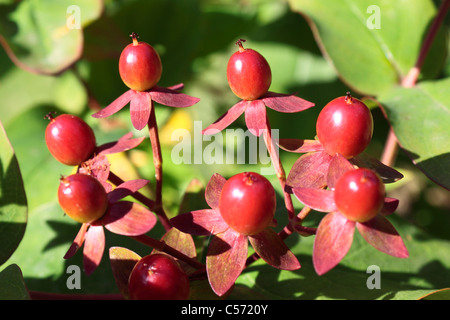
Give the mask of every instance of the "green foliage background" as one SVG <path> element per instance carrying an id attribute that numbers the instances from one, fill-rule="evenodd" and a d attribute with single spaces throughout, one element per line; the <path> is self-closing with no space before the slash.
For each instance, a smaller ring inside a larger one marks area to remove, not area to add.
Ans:
<path id="1" fill-rule="evenodd" d="M 314 139 L 316 116 L 327 102 L 350 91 L 359 98 L 370 96 L 378 98 L 386 109 L 389 121 L 377 105 L 369 101 L 375 121 L 374 139 L 366 152 L 379 159 L 391 124 L 407 152 L 400 150 L 395 166 L 406 176 L 399 182 L 388 186 L 389 195 L 400 199 L 400 207 L 390 219 L 404 239 L 411 256 L 403 261 L 377 252 L 357 235 L 350 251 L 338 267 L 321 277 L 315 274 L 311 260 L 313 238 L 290 237 L 287 241 L 303 267 L 294 272 L 276 270 L 259 261 L 241 274 L 231 298 L 240 299 L 417 299 L 436 290 L 450 287 L 450 204 L 449 200 L 450 136 L 448 126 L 450 108 L 448 42 L 448 19 L 438 36 L 423 70 L 418 87 L 410 90 L 398 87 L 398 75 L 405 75 L 414 63 L 426 30 L 440 3 L 425 0 L 407 1 L 346 1 L 194 0 L 49 1 L 27 0 L 22 2 L 0 1 L 0 34 L 5 50 L 0 50 L 0 120 L 6 131 L 1 135 L 0 242 L 0 298 L 28 297 L 22 290 L 10 291 L 13 286 L 26 286 L 29 290 L 61 293 L 75 293 L 67 288 L 66 266 L 73 264 L 81 266 L 81 252 L 68 261 L 62 259 L 80 226 L 64 216 L 56 201 L 56 192 L 60 175 L 69 174 L 72 169 L 59 164 L 50 155 L 44 142 L 45 116 L 49 111 L 81 115 L 94 127 L 99 144 L 114 140 L 132 129 L 127 107 L 106 122 L 90 118 L 95 102 L 103 108 L 127 89 L 119 78 L 117 65 L 120 52 L 130 42 L 129 33 L 137 32 L 141 40 L 151 43 L 160 53 L 163 65 L 162 87 L 184 82 L 184 93 L 201 98 L 200 102 L 182 114 L 170 108 L 157 106 L 157 121 L 163 133 L 164 202 L 169 213 L 175 216 L 187 185 L 194 178 L 205 184 L 215 171 L 226 177 L 247 170 L 259 170 L 260 165 L 198 164 L 174 164 L 171 159 L 173 144 L 169 134 L 178 127 L 199 120 L 203 129 L 238 101 L 229 89 L 226 78 L 226 64 L 239 38 L 247 39 L 245 46 L 260 51 L 270 63 L 273 74 L 271 92 L 292 93 L 315 103 L 316 107 L 298 114 L 288 115 L 268 110 L 272 127 L 279 129 L 280 138 Z M 139 175 L 153 181 L 151 150 L 147 141 L 135 150 L 115 159 L 118 174 L 128 177 Z M 82 288 L 77 293 L 117 293 L 106 252 L 101 266 L 89 278 L 82 274 Z M 368 32 L 364 21 L 371 15 L 364 11 L 371 3 L 381 6 L 382 24 L 378 34 Z M 66 8 L 73 3 L 81 8 L 82 29 L 63 32 L 67 17 Z M 107 233 L 107 246 L 124 246 L 144 256 L 150 250 L 126 238 Z M 377 264 L 382 271 L 381 290 L 368 290 L 366 268 Z M 269 176 L 280 196 L 277 218 L 281 227 L 284 221 L 281 192 L 275 175 Z M 283 164 L 287 173 L 299 155 L 281 151 Z M 12 188 L 23 195 L 12 201 L 4 200 Z M 320 218 L 319 214 L 308 217 L 308 225 L 316 226 Z M 243 116 L 230 127 L 246 129 Z M 162 235 L 162 228 L 151 230 L 153 236 Z M 8 49 L 18 60 L 15 64 L 7 54 Z M 5 167 L 16 158 L 17 166 Z M 294 199 L 296 210 L 302 205 Z M 393 56 L 386 56 L 386 47 Z"/>

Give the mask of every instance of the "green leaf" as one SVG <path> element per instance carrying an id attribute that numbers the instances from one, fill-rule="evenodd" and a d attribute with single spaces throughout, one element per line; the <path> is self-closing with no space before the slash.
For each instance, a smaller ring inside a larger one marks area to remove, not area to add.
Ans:
<path id="1" fill-rule="evenodd" d="M 25 285 L 20 268 L 17 265 L 13 264 L 5 268 L 4 270 L 0 272 L 0 300 L 29 300 L 30 298 L 29 294 Z"/>
<path id="2" fill-rule="evenodd" d="M 98 18 L 102 11 L 103 7 L 102 1 L 94 1 L 82 0 L 73 5 L 73 1 L 65 0 L 29 0 L 7 5 L 2 7 L 0 18 L 0 42 L 4 47 L 11 59 L 19 66 L 29 71 L 44 74 L 57 74 L 69 67 L 80 58 L 83 50 L 83 27 L 92 21 Z"/>
<path id="3" fill-rule="evenodd" d="M 435 16 L 436 10 L 431 0 L 427 0 L 401 1 L 363 0 L 346 0 L 342 1 L 328 0 L 289 0 L 290 4 L 293 10 L 305 15 L 322 50 L 324 55 L 333 64 L 343 81 L 355 90 L 363 94 L 375 95 L 388 89 L 397 84 L 415 64 L 423 39 L 431 20 Z M 430 51 L 427 59 L 433 63 L 427 64 L 422 73 L 431 77 L 435 76 L 444 62 L 446 50 L 442 33 Z"/>
<path id="4" fill-rule="evenodd" d="M 7 261 L 22 240 L 27 222 L 27 201 L 21 174 L 17 160 L 13 149 L 11 145 L 1 122 L 0 123 L 0 241 L 1 245 L 0 254 L 0 265 Z"/>
<path id="5" fill-rule="evenodd" d="M 412 160 L 431 180 L 450 190 L 450 133 L 449 129 L 450 117 L 450 96 L 447 91 L 450 85 L 450 78 L 435 81 L 423 82 L 412 88 L 396 87 L 379 97 L 386 110 L 388 118 L 401 146 Z"/>

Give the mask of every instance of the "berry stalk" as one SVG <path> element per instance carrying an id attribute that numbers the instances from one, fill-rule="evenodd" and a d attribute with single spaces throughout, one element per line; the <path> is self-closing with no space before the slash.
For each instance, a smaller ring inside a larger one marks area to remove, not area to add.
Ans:
<path id="1" fill-rule="evenodd" d="M 265 143 L 273 164 L 284 195 L 284 199 L 286 208 L 288 212 L 289 220 L 292 220 L 295 216 L 295 212 L 292 200 L 290 194 L 286 192 L 285 188 L 286 184 L 286 175 L 280 159 L 273 141 L 271 133 L 271 129 L 268 117 L 266 115 L 266 129 L 263 133 Z"/>
<path id="2" fill-rule="evenodd" d="M 418 79 L 422 67 L 426 57 L 431 47 L 437 33 L 444 20 L 445 17 L 450 7 L 450 0 L 444 0 L 441 5 L 435 18 L 427 34 L 422 46 L 417 60 L 414 66 L 410 70 L 408 74 L 402 80 L 401 85 L 406 88 L 410 88 L 414 87 Z M 392 128 L 391 128 L 388 135 L 383 153 L 381 157 L 381 162 L 388 166 L 392 166 L 396 158 L 399 146 L 398 141 Z"/>
<path id="3" fill-rule="evenodd" d="M 166 230 L 170 230 L 171 226 L 170 222 L 164 210 L 162 202 L 163 171 L 162 166 L 163 161 L 162 156 L 158 130 L 154 108 L 153 102 L 152 100 L 150 108 L 151 112 L 150 117 L 148 122 L 149 136 L 151 144 L 153 155 L 153 160 L 155 171 L 155 178 L 156 182 L 155 195 L 154 211 L 160 219 L 161 222 Z"/>

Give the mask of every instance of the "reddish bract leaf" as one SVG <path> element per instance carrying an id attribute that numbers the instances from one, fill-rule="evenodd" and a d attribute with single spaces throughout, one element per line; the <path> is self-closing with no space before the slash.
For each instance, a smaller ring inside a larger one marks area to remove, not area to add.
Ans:
<path id="1" fill-rule="evenodd" d="M 361 154 L 349 160 L 356 166 L 372 169 L 380 176 L 384 183 L 392 183 L 397 181 L 403 178 L 402 174 L 393 168 L 385 165 L 375 158 L 362 154 Z"/>
<path id="2" fill-rule="evenodd" d="M 276 232 L 268 228 L 263 231 L 257 234 L 248 237 L 251 244 L 254 249 L 259 256 L 266 262 L 270 265 L 276 268 L 284 270 L 298 270 L 301 266 L 299 262 L 295 256 L 281 239 Z"/>
<path id="3" fill-rule="evenodd" d="M 339 154 L 335 154 L 332 158 L 330 162 L 327 177 L 327 184 L 330 189 L 334 189 L 334 187 L 336 183 L 343 174 L 350 170 L 356 169 L 355 168 L 346 158 Z"/>
<path id="4" fill-rule="evenodd" d="M 305 188 L 321 188 L 325 187 L 327 183 L 326 179 L 331 158 L 325 151 L 318 151 L 320 152 L 308 153 L 301 156 L 293 165 L 288 175 L 286 182 L 287 192 L 292 192 L 292 188 L 302 187 Z"/>
<path id="5" fill-rule="evenodd" d="M 385 216 L 394 213 L 397 208 L 399 204 L 399 200 L 398 199 L 386 197 L 384 201 L 384 204 L 380 212 L 380 214 Z"/>
<path id="6" fill-rule="evenodd" d="M 322 151 L 324 150 L 322 145 L 321 144 L 318 140 L 296 139 L 279 139 L 279 143 L 278 144 L 280 148 L 286 151 L 292 152 L 295 153 L 304 153 L 311 152 Z"/>
<path id="7" fill-rule="evenodd" d="M 343 258 L 346 255 L 352 244 L 355 226 L 355 222 L 347 220 L 343 215 L 338 212 L 331 212 L 322 219 L 318 227 L 314 241 L 313 252 L 313 265 L 318 275 L 322 275 L 324 274 L 336 266 Z"/>
<path id="8" fill-rule="evenodd" d="M 85 242 L 83 250 L 83 265 L 85 273 L 89 275 L 97 268 L 101 261 L 103 254 L 105 246 L 105 236 L 104 231 L 102 226 L 95 226 L 91 225 L 88 230 L 86 234 Z"/>
<path id="9" fill-rule="evenodd" d="M 205 190 L 205 198 L 209 206 L 214 209 L 219 207 L 219 200 L 221 192 L 226 181 L 226 179 L 219 174 L 215 173 L 211 178 L 208 183 Z"/>
<path id="10" fill-rule="evenodd" d="M 104 155 L 118 153 L 132 149 L 138 146 L 145 138 L 146 137 L 142 137 L 131 139 L 131 138 L 133 134 L 130 132 L 121 137 L 119 140 L 101 145 L 96 148 L 95 153 L 99 155 Z"/>
<path id="11" fill-rule="evenodd" d="M 118 247 L 111 247 L 109 250 L 109 254 L 111 266 L 114 278 L 117 286 L 119 290 L 124 297 L 128 299 L 129 298 L 128 283 L 129 276 L 136 263 L 141 259 L 141 256 L 130 250 L 126 248 Z"/>
<path id="12" fill-rule="evenodd" d="M 187 256 L 194 259 L 197 255 L 195 244 L 193 239 L 191 235 L 183 232 L 175 228 L 172 228 L 166 232 L 161 239 L 169 246 L 177 250 Z M 191 266 L 184 262 L 173 257 L 172 258 L 177 260 L 180 265 L 185 272 L 188 275 L 197 270 Z M 165 254 L 164 252 L 154 249 L 152 252 L 152 254 L 158 253 Z"/>
<path id="13" fill-rule="evenodd" d="M 95 112 L 92 116 L 95 118 L 104 118 L 110 116 L 115 113 L 119 111 L 127 105 L 131 100 L 135 94 L 136 93 L 135 91 L 130 89 L 124 93 L 106 107 L 96 113 Z"/>
<path id="14" fill-rule="evenodd" d="M 403 241 L 393 225 L 383 216 L 378 215 L 374 218 L 364 223 L 357 223 L 356 226 L 358 230 L 366 241 L 376 249 L 389 255 L 400 258 L 407 258 L 409 255 Z"/>
<path id="15" fill-rule="evenodd" d="M 181 108 L 189 107 L 195 104 L 201 100 L 199 99 L 179 92 L 170 88 L 166 88 L 155 86 L 149 92 L 149 96 L 150 94 L 152 100 L 160 104 L 172 107 L 176 107 Z M 174 88 L 178 88 L 175 85 Z"/>
<path id="16" fill-rule="evenodd" d="M 180 230 L 180 231 L 194 235 L 209 235 L 219 233 L 224 231 L 229 228 L 229 227 L 223 219 L 219 211 L 215 209 L 204 209 L 202 210 L 193 211 L 181 214 L 175 217 L 170 220 L 173 226 Z"/>
<path id="17" fill-rule="evenodd" d="M 148 124 L 150 117 L 151 112 L 151 108 L 153 108 L 153 104 L 148 92 L 138 92 L 136 91 L 130 102 L 130 116 L 133 127 L 137 130 L 141 130 Z"/>
<path id="18" fill-rule="evenodd" d="M 260 100 L 255 100 L 253 101 L 247 101 L 248 105 L 245 111 L 245 120 L 247 127 L 252 134 L 256 136 L 260 136 L 264 130 L 267 130 L 266 113 L 266 109 L 264 103 Z"/>
<path id="19" fill-rule="evenodd" d="M 141 205 L 140 204 L 127 201 L 121 201 L 110 204 L 108 210 L 104 216 L 99 222 L 103 224 L 105 228 L 114 233 L 127 236 L 135 236 L 143 234 L 151 230 L 157 222 L 157 220 L 153 213 Z"/>
<path id="20" fill-rule="evenodd" d="M 209 134 L 207 135 L 215 134 L 225 128 L 236 120 L 245 110 L 248 104 L 247 101 L 241 100 L 231 108 L 217 120 L 212 124 L 202 131 L 202 134 Z"/>
<path id="21" fill-rule="evenodd" d="M 78 250 L 81 247 L 85 240 L 85 236 L 89 226 L 89 224 L 85 223 L 83 223 L 80 228 L 73 242 L 67 252 L 63 257 L 64 259 L 68 259 L 72 257 Z"/>
<path id="22" fill-rule="evenodd" d="M 334 194 L 332 191 L 323 189 L 301 188 L 294 188 L 293 191 L 294 194 L 298 199 L 301 202 L 306 206 L 317 211 L 324 212 L 330 212 L 338 210 L 334 201 Z"/>
<path id="23" fill-rule="evenodd" d="M 261 98 L 265 105 L 270 108 L 276 111 L 286 113 L 293 113 L 302 111 L 310 108 L 316 105 L 313 103 L 293 95 L 276 93 L 272 92 L 269 92 Z"/>
<path id="24" fill-rule="evenodd" d="M 149 181 L 144 179 L 137 179 L 133 180 L 130 180 L 123 183 L 116 187 L 115 189 L 108 193 L 108 199 L 110 203 L 113 203 L 118 201 L 122 199 L 127 196 L 131 195 L 136 192 L 143 187 L 148 184 Z"/>
<path id="25" fill-rule="evenodd" d="M 224 295 L 233 285 L 245 266 L 248 253 L 248 244 L 247 237 L 236 232 L 229 228 L 228 230 L 213 237 L 207 251 L 206 265 L 207 269 L 208 279 L 212 289 L 218 296 Z"/>

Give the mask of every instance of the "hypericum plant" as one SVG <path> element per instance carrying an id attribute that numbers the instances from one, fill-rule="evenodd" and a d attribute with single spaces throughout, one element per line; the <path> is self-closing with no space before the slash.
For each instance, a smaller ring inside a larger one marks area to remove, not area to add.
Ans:
<path id="1" fill-rule="evenodd" d="M 408 258 L 408 252 L 403 241 L 391 223 L 387 220 L 386 216 L 394 212 L 398 205 L 399 200 L 391 198 L 384 198 L 384 186 L 381 180 L 375 172 L 369 169 L 357 169 L 341 155 L 337 155 L 331 161 L 327 178 L 328 189 L 308 188 L 298 188 L 295 193 L 299 200 L 307 206 L 315 210 L 328 213 L 321 221 L 318 227 L 314 242 L 313 261 L 315 269 L 320 276 L 337 265 L 349 250 L 353 240 L 355 226 L 367 242 L 377 249 L 387 254 L 401 258 Z"/>
<path id="2" fill-rule="evenodd" d="M 397 171 L 377 161 L 359 157 L 372 138 L 373 122 L 370 111 L 364 104 L 349 94 L 335 99 L 322 109 L 317 121 L 318 140 L 285 139 L 280 141 L 281 147 L 294 152 L 307 152 L 294 164 L 287 179 L 274 143 L 265 106 L 281 112 L 300 112 L 315 105 L 294 95 L 268 92 L 271 82 L 271 69 L 265 58 L 255 50 L 243 48 L 242 39 L 237 42 L 239 50 L 230 57 L 226 75 L 231 89 L 242 100 L 230 109 L 224 116 L 204 130 L 204 134 L 214 133 L 223 129 L 245 111 L 247 125 L 251 133 L 257 136 L 262 134 L 282 188 L 289 223 L 277 234 L 275 230 L 276 192 L 269 180 L 254 172 L 241 172 L 227 179 L 217 173 L 212 176 L 205 190 L 205 199 L 210 208 L 183 212 L 169 220 L 163 208 L 162 189 L 162 159 L 153 101 L 176 107 L 186 107 L 196 103 L 199 99 L 177 92 L 183 85 L 167 88 L 157 87 L 162 71 L 161 61 L 156 51 L 148 44 L 137 41 L 137 35 L 132 33 L 133 42 L 124 49 L 119 60 L 119 75 L 130 89 L 105 108 L 92 115 L 96 118 L 111 116 L 130 102 L 130 116 L 134 127 L 139 130 L 148 125 L 156 175 L 156 195 L 153 201 L 138 192 L 149 181 L 141 179 L 124 181 L 112 172 L 106 154 L 129 150 L 139 145 L 144 138 L 132 139 L 129 133 L 116 142 L 97 146 L 95 136 L 86 134 L 93 131 L 83 120 L 65 115 L 50 120 L 49 128 L 57 126 L 65 137 L 79 137 L 78 143 L 73 143 L 72 149 L 82 149 L 83 141 L 89 141 L 89 151 L 72 164 L 77 166 L 77 174 L 61 178 L 59 197 L 62 209 L 83 225 L 64 258 L 69 259 L 84 244 L 84 265 L 86 273 L 91 274 L 100 263 L 104 250 L 105 237 L 103 229 L 132 238 L 153 248 L 154 252 L 142 258 L 122 247 L 110 251 L 115 279 L 125 299 L 189 299 L 189 280 L 207 277 L 213 293 L 223 297 L 232 290 L 235 281 L 246 267 L 259 258 L 276 268 L 286 270 L 297 270 L 302 266 L 283 240 L 294 232 L 304 235 L 316 235 L 313 259 L 317 272 L 323 274 L 337 264 L 348 250 L 352 239 L 352 227 L 356 226 L 372 245 L 383 252 L 404 258 L 408 253 L 392 226 L 378 213 L 387 214 L 395 210 L 398 201 L 384 198 L 384 182 L 392 182 L 403 177 Z M 193 236 L 212 236 L 206 255 L 206 266 L 197 261 Z M 316 228 L 304 227 L 302 223 L 311 210 L 332 212 Z M 165 228 L 167 234 L 160 240 L 145 235 L 156 223 L 156 216 Z M 306 206 L 296 215 L 291 196 L 292 193 Z M 69 147 L 72 139 L 60 139 L 62 148 Z M 49 149 L 56 143 L 54 134 L 47 139 Z M 357 169 L 357 166 L 373 168 L 383 176 L 384 181 L 371 169 Z M 132 196 L 143 204 L 122 200 L 128 196 Z M 256 253 L 248 257 L 248 240 Z M 78 127 L 68 121 L 78 122 Z"/>

